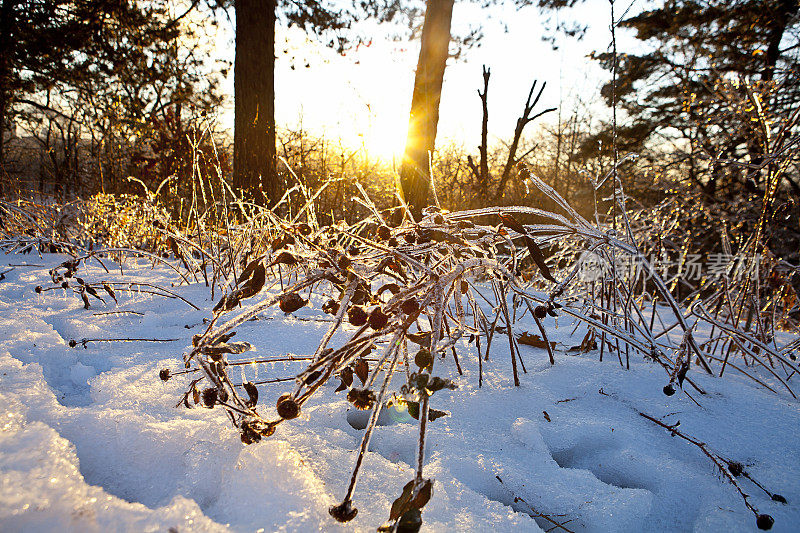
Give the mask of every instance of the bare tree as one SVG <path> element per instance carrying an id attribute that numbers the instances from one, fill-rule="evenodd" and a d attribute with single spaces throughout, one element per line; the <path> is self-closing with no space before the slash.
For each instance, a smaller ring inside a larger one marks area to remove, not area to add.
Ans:
<path id="1" fill-rule="evenodd" d="M 428 0 L 421 38 L 421 46 L 414 86 L 406 145 L 400 172 L 401 187 L 405 200 L 411 207 L 411 211 L 415 218 L 419 218 L 422 208 L 426 206 L 430 184 L 430 156 L 435 146 L 442 86 L 450 39 L 450 29 L 454 0 Z"/>
<path id="2" fill-rule="evenodd" d="M 234 156 L 234 186 L 259 205 L 274 204 L 280 197 L 276 161 L 276 141 L 274 111 L 275 93 L 274 88 L 276 0 L 235 0 L 236 22 L 235 83 Z"/>

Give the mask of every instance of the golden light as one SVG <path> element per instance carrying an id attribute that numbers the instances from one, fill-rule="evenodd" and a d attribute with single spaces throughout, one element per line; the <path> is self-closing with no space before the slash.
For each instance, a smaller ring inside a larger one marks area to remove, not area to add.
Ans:
<path id="1" fill-rule="evenodd" d="M 396 127 L 391 127 L 371 128 L 367 133 L 362 136 L 362 145 L 367 155 L 371 158 L 376 158 L 388 162 L 396 161 L 399 162 L 403 154 L 406 134 L 405 127 Z"/>

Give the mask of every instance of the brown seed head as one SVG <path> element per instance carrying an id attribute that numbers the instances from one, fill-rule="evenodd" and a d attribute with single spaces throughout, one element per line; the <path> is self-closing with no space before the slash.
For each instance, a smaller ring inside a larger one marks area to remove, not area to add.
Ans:
<path id="1" fill-rule="evenodd" d="M 279 397 L 276 405 L 278 414 L 281 418 L 289 420 L 297 418 L 300 414 L 301 410 L 300 405 L 288 393 Z"/>
<path id="2" fill-rule="evenodd" d="M 212 408 L 217 402 L 218 396 L 218 392 L 216 388 L 208 388 L 203 390 L 202 395 L 202 399 L 204 406 L 208 408 Z"/>
<path id="3" fill-rule="evenodd" d="M 757 517 L 757 527 L 762 530 L 770 530 L 774 524 L 774 518 L 767 514 L 759 514 Z"/>
<path id="4" fill-rule="evenodd" d="M 359 327 L 364 325 L 367 322 L 368 316 L 366 312 L 362 306 L 357 306 L 357 305 L 349 308 L 347 312 L 348 314 L 348 320 L 351 325 Z"/>
<path id="5" fill-rule="evenodd" d="M 391 236 L 391 229 L 387 226 L 383 225 L 378 228 L 377 232 L 377 236 L 382 240 L 386 240 L 390 238 Z"/>
<path id="6" fill-rule="evenodd" d="M 420 307 L 418 301 L 413 297 L 402 302 L 400 306 L 404 314 L 410 315 L 419 311 Z"/>
<path id="7" fill-rule="evenodd" d="M 375 403 L 376 399 L 374 392 L 368 389 L 357 389 L 353 388 L 348 392 L 347 399 L 350 402 L 359 410 L 367 410 L 372 409 Z"/>
<path id="8" fill-rule="evenodd" d="M 339 522 L 343 523 L 351 521 L 356 516 L 358 512 L 357 508 L 352 507 L 351 502 L 348 500 L 339 505 L 330 507 L 329 512 L 330 515 Z"/>
<path id="9" fill-rule="evenodd" d="M 430 367 L 433 363 L 433 357 L 430 351 L 426 348 L 422 348 L 416 353 L 414 361 L 417 366 L 422 369 Z"/>
<path id="10" fill-rule="evenodd" d="M 346 255 L 342 254 L 338 257 L 337 262 L 337 266 L 342 270 L 346 270 L 352 263 L 351 259 Z"/>
<path id="11" fill-rule="evenodd" d="M 387 325 L 389 317 L 383 311 L 381 307 L 377 307 L 370 312 L 368 320 L 370 327 L 374 330 L 379 330 L 383 329 Z"/>
<path id="12" fill-rule="evenodd" d="M 322 307 L 322 311 L 327 314 L 334 315 L 338 313 L 340 306 L 339 302 L 333 299 L 329 299 Z"/>
<path id="13" fill-rule="evenodd" d="M 736 477 L 742 475 L 743 471 L 743 466 L 741 463 L 737 462 L 730 462 L 728 465 L 728 469 L 731 474 Z"/>

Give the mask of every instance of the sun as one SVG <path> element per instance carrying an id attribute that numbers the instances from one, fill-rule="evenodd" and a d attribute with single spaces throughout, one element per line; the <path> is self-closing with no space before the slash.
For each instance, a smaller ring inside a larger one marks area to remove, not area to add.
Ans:
<path id="1" fill-rule="evenodd" d="M 399 162 L 402 157 L 404 149 L 406 133 L 405 128 L 392 127 L 371 128 L 361 136 L 362 144 L 365 151 L 368 156 L 390 162 L 396 161 Z"/>

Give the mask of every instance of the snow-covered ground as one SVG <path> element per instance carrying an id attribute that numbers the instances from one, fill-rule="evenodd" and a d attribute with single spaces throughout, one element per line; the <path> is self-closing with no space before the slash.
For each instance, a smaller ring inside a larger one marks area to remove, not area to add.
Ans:
<path id="1" fill-rule="evenodd" d="M 281 425 L 272 437 L 245 447 L 221 410 L 175 408 L 191 376 L 181 375 L 164 382 L 158 378 L 160 368 L 181 369 L 181 355 L 214 303 L 203 283 L 171 288 L 202 309 L 196 310 L 180 300 L 117 289 L 118 302 L 91 299 L 87 310 L 78 296 L 61 289 L 36 293 L 35 286 L 50 287 L 48 271 L 66 258 L 58 255 L 1 257 L 0 299 L 0 531 L 351 531 L 372 531 L 389 517 L 389 506 L 412 476 L 418 427 L 401 414 L 375 432 L 354 499 L 359 515 L 345 527 L 337 524 L 326 511 L 344 495 L 362 432 L 348 422 L 348 404 L 333 382 L 305 406 L 299 419 Z M 479 388 L 475 349 L 465 343 L 457 348 L 465 374 L 459 376 L 451 359 L 436 362 L 436 373 L 454 378 L 460 388 L 436 393 L 431 406 L 452 414 L 430 423 L 426 476 L 435 479 L 433 498 L 423 511 L 424 531 L 536 531 L 553 527 L 530 510 L 546 513 L 573 531 L 755 531 L 755 519 L 735 490 L 698 448 L 638 415 L 639 411 L 673 424 L 724 457 L 741 462 L 754 479 L 789 500 L 786 505 L 773 501 L 747 479 L 739 478 L 755 507 L 775 518 L 774 531 L 800 531 L 800 403 L 783 394 L 776 395 L 731 372 L 719 380 L 693 370 L 691 375 L 708 394 L 677 394 L 669 398 L 661 392 L 668 379 L 661 367 L 633 357 L 630 371 L 621 370 L 615 355 L 600 363 L 598 351 L 576 356 L 565 349 L 580 342 L 584 332 L 562 318 L 558 326 L 549 318 L 546 327 L 559 344 L 554 367 L 544 351 L 521 345 L 526 369 L 519 388 L 513 386 L 507 345 L 502 335 L 494 341 L 489 363 L 484 363 L 484 386 Z M 275 309 L 239 328 L 237 339 L 253 343 L 256 357 L 312 353 L 328 324 L 317 300 L 291 317 Z M 167 270 L 131 260 L 121 272 L 106 273 L 95 262 L 77 273 L 88 282 L 109 281 L 146 282 L 168 287 L 177 279 Z M 296 362 L 241 368 L 247 380 L 292 376 L 303 367 Z M 278 383 L 259 387 L 265 413 L 291 385 Z M 179 340 L 168 342 L 88 342 L 84 348 L 81 339 L 150 338 Z M 516 333 L 536 329 L 523 320 Z M 396 390 L 405 376 L 400 371 L 392 385 Z"/>

